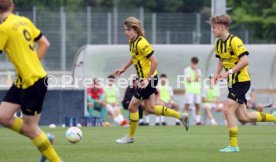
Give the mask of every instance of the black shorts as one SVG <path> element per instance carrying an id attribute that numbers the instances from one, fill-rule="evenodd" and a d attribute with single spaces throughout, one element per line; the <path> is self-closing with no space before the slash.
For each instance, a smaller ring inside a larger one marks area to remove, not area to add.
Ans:
<path id="1" fill-rule="evenodd" d="M 158 83 L 158 78 L 157 76 L 153 76 L 155 77 L 151 79 L 147 87 L 142 89 L 143 88 L 138 88 L 135 93 L 134 96 L 135 97 L 138 99 L 142 100 L 146 99 L 150 99 L 149 98 L 152 94 L 157 92 L 156 87 Z"/>
<path id="2" fill-rule="evenodd" d="M 11 87 L 7 92 L 5 96 L 3 101 L 7 102 L 21 105 L 21 109 L 24 115 L 35 115 L 39 114 L 42 110 L 42 107 L 45 95 L 47 91 L 47 77 L 44 78 L 40 79 L 31 86 L 25 89 L 19 88 L 14 85 L 11 86 Z"/>
<path id="3" fill-rule="evenodd" d="M 250 81 L 245 81 L 247 82 L 242 82 L 236 83 L 232 85 L 232 88 L 228 88 L 229 91 L 228 98 L 233 100 L 239 103 L 239 104 L 243 104 L 243 103 L 247 104 L 247 102 L 245 96 L 250 87 Z"/>

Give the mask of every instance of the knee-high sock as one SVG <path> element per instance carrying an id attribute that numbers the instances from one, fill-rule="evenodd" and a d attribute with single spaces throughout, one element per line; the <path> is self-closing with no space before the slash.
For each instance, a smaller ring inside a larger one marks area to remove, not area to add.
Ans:
<path id="1" fill-rule="evenodd" d="M 23 129 L 23 120 L 21 118 L 15 117 L 13 122 L 10 128 L 12 130 L 18 133 L 23 134 L 22 127 Z"/>
<path id="2" fill-rule="evenodd" d="M 238 145 L 237 141 L 238 127 L 232 127 L 234 128 L 229 128 L 229 141 L 231 146 L 237 147 Z"/>
<path id="3" fill-rule="evenodd" d="M 158 115 L 173 117 L 180 119 L 181 116 L 179 112 L 176 111 L 167 107 L 159 105 L 156 105 L 155 108 L 155 114 Z"/>
<path id="4" fill-rule="evenodd" d="M 274 115 L 270 114 L 263 113 L 261 112 L 256 112 L 257 117 L 256 121 L 259 122 L 275 122 L 276 121 L 276 117 Z"/>
<path id="5" fill-rule="evenodd" d="M 136 113 L 130 113 L 130 128 L 128 136 L 131 137 L 133 137 L 136 131 L 137 123 L 139 119 L 139 115 L 138 112 L 134 112 Z"/>
<path id="6" fill-rule="evenodd" d="M 61 159 L 60 158 L 53 147 L 49 140 L 44 132 L 40 132 L 42 133 L 33 139 L 33 143 L 37 146 L 38 150 L 40 151 L 42 155 L 46 157 L 50 162 L 61 162 Z"/>

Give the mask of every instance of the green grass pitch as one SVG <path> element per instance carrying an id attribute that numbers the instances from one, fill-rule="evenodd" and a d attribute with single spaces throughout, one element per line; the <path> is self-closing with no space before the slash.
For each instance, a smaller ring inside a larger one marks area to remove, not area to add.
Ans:
<path id="1" fill-rule="evenodd" d="M 183 127 L 177 127 L 173 126 L 163 127 L 138 127 L 136 136 L 135 143 L 126 145 L 115 144 L 115 140 L 128 132 L 128 128 L 110 127 L 94 128 L 96 127 L 81 128 L 84 136 L 81 142 L 77 144 L 71 144 L 67 142 L 64 136 L 66 128 L 59 128 L 53 129 L 47 128 L 43 128 L 44 132 L 49 132 L 55 135 L 55 142 L 54 146 L 65 162 L 266 162 L 272 162 L 276 160 L 276 145 L 272 144 L 276 141 L 276 125 L 268 126 L 240 126 L 238 135 L 239 139 L 239 144 L 241 151 L 238 153 L 219 153 L 217 150 L 228 145 L 228 132 L 225 126 L 213 127 L 205 126 L 191 127 L 187 133 Z M 33 146 L 31 141 L 7 129 L 0 128 L 0 162 L 39 162 L 40 155 L 36 148 Z"/>

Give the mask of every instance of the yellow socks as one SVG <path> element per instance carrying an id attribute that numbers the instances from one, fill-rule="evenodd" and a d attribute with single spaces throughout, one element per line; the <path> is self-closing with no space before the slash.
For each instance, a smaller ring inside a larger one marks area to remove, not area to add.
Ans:
<path id="1" fill-rule="evenodd" d="M 128 136 L 132 138 L 134 136 L 136 129 L 137 123 L 139 119 L 139 115 L 138 112 L 134 112 L 136 113 L 130 113 L 130 130 Z"/>
<path id="2" fill-rule="evenodd" d="M 229 134 L 230 140 L 229 138 L 230 142 L 230 145 L 234 147 L 237 147 L 238 146 L 237 141 L 238 127 L 232 127 L 234 128 L 229 128 Z"/>
<path id="3" fill-rule="evenodd" d="M 23 120 L 21 118 L 15 117 L 13 122 L 10 128 L 12 130 L 18 133 L 23 134 L 22 130 L 23 126 Z"/>
<path id="4" fill-rule="evenodd" d="M 275 122 L 276 121 L 276 117 L 271 114 L 267 114 L 260 112 L 256 112 L 257 117 L 256 121 L 259 122 Z"/>
<path id="5" fill-rule="evenodd" d="M 173 117 L 180 119 L 181 117 L 180 113 L 176 111 L 171 109 L 164 106 L 158 105 L 156 105 L 155 108 L 155 114 L 158 115 Z"/>
<path id="6" fill-rule="evenodd" d="M 33 139 L 33 143 L 37 146 L 38 150 L 40 151 L 42 155 L 46 157 L 50 162 L 61 162 L 61 160 L 56 152 L 52 146 L 52 145 L 48 139 L 45 133 L 44 132 L 40 132 L 42 133 Z"/>

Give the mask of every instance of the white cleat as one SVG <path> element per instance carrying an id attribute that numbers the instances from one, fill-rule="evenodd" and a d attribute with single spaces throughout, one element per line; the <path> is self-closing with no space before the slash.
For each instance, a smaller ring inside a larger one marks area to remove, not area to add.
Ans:
<path id="1" fill-rule="evenodd" d="M 185 127 L 186 131 L 188 131 L 189 127 L 190 122 L 189 124 L 189 118 L 188 113 L 182 113 L 181 116 L 180 120 Z"/>
<path id="2" fill-rule="evenodd" d="M 116 140 L 116 143 L 120 144 L 124 144 L 133 143 L 134 142 L 134 138 L 132 138 L 127 135 L 123 137 Z"/>

